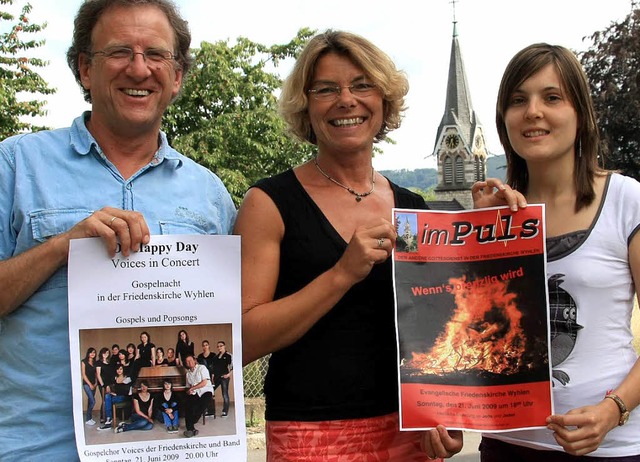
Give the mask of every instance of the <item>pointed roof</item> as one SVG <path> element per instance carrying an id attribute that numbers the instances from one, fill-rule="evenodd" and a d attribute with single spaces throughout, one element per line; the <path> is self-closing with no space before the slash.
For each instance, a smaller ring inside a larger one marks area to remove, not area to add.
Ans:
<path id="1" fill-rule="evenodd" d="M 442 134 L 442 129 L 447 126 L 457 126 L 460 131 L 465 144 L 470 145 L 472 141 L 471 136 L 479 122 L 473 108 L 463 60 L 457 32 L 457 23 L 454 19 L 453 26 L 453 31 L 448 78 L 446 101 L 444 114 L 437 132 Z"/>

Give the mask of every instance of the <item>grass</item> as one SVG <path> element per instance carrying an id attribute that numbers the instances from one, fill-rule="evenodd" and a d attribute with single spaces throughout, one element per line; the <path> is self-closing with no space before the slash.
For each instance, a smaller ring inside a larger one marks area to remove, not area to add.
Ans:
<path id="1" fill-rule="evenodd" d="M 264 416 L 265 406 L 263 397 L 254 397 L 252 398 L 245 398 L 245 418 L 247 430 L 259 431 L 264 429 Z"/>

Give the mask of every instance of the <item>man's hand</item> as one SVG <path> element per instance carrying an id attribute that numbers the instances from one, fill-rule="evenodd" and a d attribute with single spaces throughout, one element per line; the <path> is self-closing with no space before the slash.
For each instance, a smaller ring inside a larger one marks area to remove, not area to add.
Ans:
<path id="1" fill-rule="evenodd" d="M 67 253 L 70 240 L 76 238 L 101 237 L 105 242 L 109 255 L 113 258 L 117 249 L 117 243 L 120 242 L 120 250 L 125 257 L 129 256 L 132 251 L 138 251 L 141 245 L 150 242 L 150 231 L 141 213 L 134 211 L 127 211 L 111 207 L 105 207 L 95 212 L 90 216 L 77 224 L 67 232 L 62 234 L 60 238 L 65 240 Z"/>
<path id="2" fill-rule="evenodd" d="M 122 254 L 126 257 L 139 250 L 141 245 L 149 243 L 150 237 L 149 229 L 143 217 L 139 212 L 123 210 L 111 207 L 105 207 L 75 225 L 68 231 L 52 237 L 45 242 L 9 259 L 0 261 L 0 317 L 7 315 L 16 309 L 37 291 L 58 269 L 67 264 L 70 244 L 70 240 L 76 238 L 101 237 L 105 243 L 108 253 L 112 258 L 115 254 L 119 243 Z"/>

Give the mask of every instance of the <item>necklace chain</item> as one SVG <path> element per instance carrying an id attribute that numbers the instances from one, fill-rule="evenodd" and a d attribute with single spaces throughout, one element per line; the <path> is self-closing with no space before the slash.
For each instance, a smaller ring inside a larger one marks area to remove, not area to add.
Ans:
<path id="1" fill-rule="evenodd" d="M 313 160 L 315 166 L 322 175 L 329 180 L 335 184 L 346 190 L 351 194 L 355 196 L 355 201 L 359 202 L 365 197 L 366 197 L 373 193 L 375 188 L 375 171 L 372 166 L 372 176 L 371 180 L 372 184 L 371 188 L 368 192 L 360 193 L 357 192 L 351 188 L 341 183 L 332 177 L 323 170 L 319 165 L 315 156 Z"/>

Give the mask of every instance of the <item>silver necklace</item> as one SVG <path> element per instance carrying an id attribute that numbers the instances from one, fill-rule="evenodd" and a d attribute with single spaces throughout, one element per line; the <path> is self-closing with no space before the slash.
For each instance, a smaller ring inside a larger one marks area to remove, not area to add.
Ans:
<path id="1" fill-rule="evenodd" d="M 357 192 L 351 188 L 339 182 L 332 177 L 323 170 L 319 165 L 315 156 L 313 160 L 315 166 L 322 175 L 332 182 L 346 190 L 351 194 L 355 196 L 355 201 L 359 202 L 365 197 L 366 197 L 373 193 L 375 188 L 375 171 L 372 166 L 372 187 L 368 192 L 360 193 Z"/>

